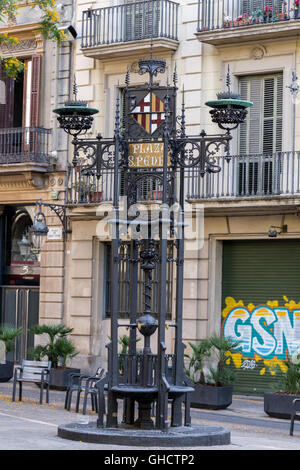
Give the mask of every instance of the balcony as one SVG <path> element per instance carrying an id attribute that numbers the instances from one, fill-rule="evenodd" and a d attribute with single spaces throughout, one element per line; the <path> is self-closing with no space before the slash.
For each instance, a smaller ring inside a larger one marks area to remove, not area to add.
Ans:
<path id="1" fill-rule="evenodd" d="M 300 151 L 295 152 L 280 152 L 269 155 L 234 155 L 228 162 L 225 156 L 214 156 L 214 164 L 220 166 L 221 171 L 217 173 L 207 173 L 202 177 L 197 169 L 190 169 L 186 175 L 186 198 L 190 201 L 195 200 L 207 203 L 213 208 L 222 210 L 233 203 L 238 206 L 247 207 L 245 200 L 257 210 L 267 205 L 268 211 L 277 210 L 280 205 L 290 205 L 295 207 L 299 200 L 300 190 Z"/>
<path id="2" fill-rule="evenodd" d="M 24 127 L 20 128 L 10 128 L 0 129 L 0 175 L 17 173 L 30 170 L 29 171 L 44 173 L 48 170 L 50 160 L 49 149 L 49 145 L 51 130 L 37 127 Z"/>
<path id="3" fill-rule="evenodd" d="M 288 37 L 299 34 L 300 28 L 300 10 L 294 7 L 296 0 L 199 0 L 197 37 L 202 42 L 214 45 L 223 45 L 239 43 L 242 41 L 257 41 L 263 39 L 270 39 Z"/>
<path id="4" fill-rule="evenodd" d="M 299 205 L 300 189 L 300 152 L 279 152 L 267 155 L 239 155 L 231 156 L 229 161 L 226 156 L 214 155 L 214 164 L 222 169 L 215 173 L 207 173 L 202 177 L 198 167 L 185 169 L 185 187 L 186 199 L 191 202 L 198 201 L 211 205 L 217 209 L 225 206 L 240 205 L 247 207 L 245 200 L 257 210 L 264 207 L 268 206 L 268 210 L 277 209 L 282 205 L 289 205 L 295 207 L 295 204 Z M 104 202 L 113 202 L 113 188 L 114 178 L 113 169 L 102 168 L 97 179 L 97 164 L 93 167 L 86 164 L 82 165 L 78 163 L 75 167 L 70 166 L 67 177 L 68 187 L 66 194 L 66 202 L 71 205 L 76 206 L 86 205 L 90 206 Z M 161 201 L 162 195 L 162 189 L 156 179 L 149 177 L 140 184 L 138 191 L 138 201 L 146 203 Z M 121 171 L 119 178 L 122 190 L 123 175 Z"/>
<path id="5" fill-rule="evenodd" d="M 151 1 L 136 1 L 135 3 L 125 4 L 105 8 L 91 9 L 83 12 L 82 23 L 82 40 L 81 47 L 85 56 L 100 59 L 115 58 L 149 54 L 150 43 L 152 37 L 153 43 L 153 53 L 163 53 L 176 50 L 178 46 L 177 28 L 178 22 L 178 4 L 168 0 L 153 0 Z"/>

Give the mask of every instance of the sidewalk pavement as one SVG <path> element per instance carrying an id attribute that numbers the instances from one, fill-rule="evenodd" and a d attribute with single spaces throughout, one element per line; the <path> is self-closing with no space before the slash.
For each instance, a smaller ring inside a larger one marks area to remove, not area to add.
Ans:
<path id="1" fill-rule="evenodd" d="M 232 405 L 225 410 L 202 410 L 192 408 L 192 423 L 223 426 L 231 431 L 231 445 L 217 446 L 177 449 L 120 446 L 93 444 L 62 439 L 57 436 L 57 426 L 73 422 L 79 422 L 83 419 L 96 421 L 96 415 L 90 408 L 85 419 L 81 413 L 75 413 L 75 398 L 70 412 L 64 409 L 65 392 L 50 390 L 50 403 L 39 405 L 39 388 L 32 384 L 23 384 L 23 402 L 18 401 L 12 402 L 12 382 L 0 383 L 0 450 L 97 450 L 114 451 L 159 450 L 163 451 L 188 450 L 192 451 L 203 450 L 300 450 L 300 422 L 296 423 L 294 436 L 289 436 L 289 420 L 281 420 L 268 417 L 263 410 L 263 397 L 256 397 L 234 396 Z"/>

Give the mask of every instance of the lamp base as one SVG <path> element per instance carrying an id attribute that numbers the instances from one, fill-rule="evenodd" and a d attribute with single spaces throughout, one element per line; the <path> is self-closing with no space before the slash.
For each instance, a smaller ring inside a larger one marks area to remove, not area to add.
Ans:
<path id="1" fill-rule="evenodd" d="M 127 425 L 121 426 L 117 428 L 98 428 L 95 421 L 87 424 L 72 423 L 58 426 L 58 436 L 65 439 L 92 443 L 107 444 L 121 446 L 137 446 L 160 447 L 177 447 L 184 448 L 187 446 L 193 447 L 206 446 L 227 445 L 231 443 L 230 431 L 222 427 L 216 426 L 197 425 L 169 428 L 167 433 L 159 430 L 140 430 Z"/>

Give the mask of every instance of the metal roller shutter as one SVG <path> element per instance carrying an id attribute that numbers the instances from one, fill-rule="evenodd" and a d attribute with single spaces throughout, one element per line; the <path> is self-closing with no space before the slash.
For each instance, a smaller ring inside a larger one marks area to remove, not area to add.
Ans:
<path id="1" fill-rule="evenodd" d="M 259 395 L 277 388 L 285 371 L 285 365 L 284 360 L 300 347 L 300 240 L 277 240 L 272 239 L 261 241 L 223 241 L 222 295 L 222 314 L 221 329 L 223 335 L 236 337 L 243 341 L 242 349 L 228 358 L 228 363 L 235 366 L 237 373 L 237 380 L 234 387 L 235 393 Z"/>

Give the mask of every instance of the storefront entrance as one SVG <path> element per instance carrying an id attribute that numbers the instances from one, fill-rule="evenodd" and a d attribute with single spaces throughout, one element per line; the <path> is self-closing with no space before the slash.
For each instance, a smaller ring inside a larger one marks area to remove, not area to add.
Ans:
<path id="1" fill-rule="evenodd" d="M 30 350 L 34 345 L 34 338 L 32 334 L 28 332 L 29 328 L 38 323 L 39 317 L 39 292 L 40 272 L 39 254 L 36 252 L 32 242 L 29 229 L 32 224 L 32 220 L 29 213 L 30 208 L 22 207 L 6 206 L 0 218 L 1 246 L 0 244 L 1 258 L 1 288 L 0 286 L 1 306 L 0 321 L 1 325 L 16 327 L 22 327 L 23 333 L 15 342 L 14 351 L 7 353 L 7 360 L 12 360 L 18 363 L 25 358 L 30 358 Z"/>

